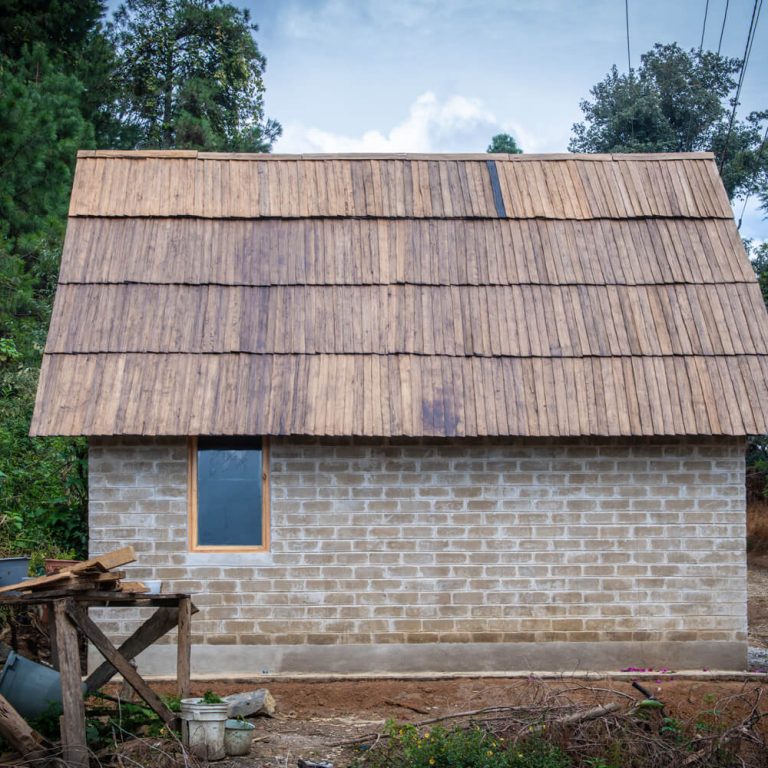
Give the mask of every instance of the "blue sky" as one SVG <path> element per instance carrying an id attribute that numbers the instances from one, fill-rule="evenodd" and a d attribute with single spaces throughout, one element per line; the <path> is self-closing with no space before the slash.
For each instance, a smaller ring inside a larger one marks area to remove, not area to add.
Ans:
<path id="1" fill-rule="evenodd" d="M 572 123 L 580 119 L 579 102 L 614 63 L 626 69 L 624 0 L 267 0 L 234 2 L 249 7 L 260 28 L 257 38 L 267 60 L 267 114 L 283 123 L 284 134 L 274 149 L 280 152 L 346 151 L 484 151 L 493 133 L 511 131 L 526 152 L 565 151 Z M 629 0 L 632 65 L 655 42 L 677 42 L 685 48 L 698 47 L 707 0 Z M 741 113 L 768 107 L 768 14 L 766 10 L 759 24 L 743 89 Z M 741 58 L 754 0 L 730 0 L 722 53 Z M 710 0 L 704 47 L 717 48 L 726 0 Z M 768 240 L 768 223 L 752 201 L 741 229 L 744 236 Z"/>

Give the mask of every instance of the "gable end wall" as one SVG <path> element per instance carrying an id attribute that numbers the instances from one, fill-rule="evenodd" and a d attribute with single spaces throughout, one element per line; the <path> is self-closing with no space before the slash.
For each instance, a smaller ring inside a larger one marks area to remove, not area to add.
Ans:
<path id="1" fill-rule="evenodd" d="M 200 611 L 193 619 L 193 670 L 199 674 L 286 672 L 464 671 L 555 669 L 614 669 L 627 666 L 742 668 L 746 660 L 746 606 L 744 440 L 731 438 L 528 440 L 385 440 L 274 438 L 271 443 L 271 552 L 267 554 L 216 554 L 187 552 L 187 447 L 185 438 L 90 440 L 90 522 L 92 554 L 132 543 L 139 561 L 128 569 L 130 579 L 161 579 L 167 591 L 190 591 Z M 133 632 L 142 613 L 135 609 L 92 611 L 108 634 L 119 640 Z M 173 675 L 173 635 L 143 655 L 140 663 L 146 672 Z"/>

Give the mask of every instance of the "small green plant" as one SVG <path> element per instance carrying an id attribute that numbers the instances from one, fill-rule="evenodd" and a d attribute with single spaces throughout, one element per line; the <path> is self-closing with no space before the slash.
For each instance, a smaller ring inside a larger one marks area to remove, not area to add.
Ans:
<path id="1" fill-rule="evenodd" d="M 45 710 L 35 718 L 30 720 L 30 725 L 45 738 L 56 742 L 60 737 L 60 718 L 63 714 L 63 710 L 61 704 L 56 702 L 49 702 Z"/>
<path id="2" fill-rule="evenodd" d="M 201 698 L 203 703 L 208 704 L 219 704 L 223 703 L 223 699 L 213 692 L 209 690 L 203 693 L 203 695 Z"/>
<path id="3" fill-rule="evenodd" d="M 683 730 L 678 720 L 672 717 L 663 717 L 660 732 L 661 734 L 672 738 L 679 739 L 683 737 Z"/>
<path id="4" fill-rule="evenodd" d="M 569 768 L 572 764 L 569 758 L 559 748 L 536 736 L 510 743 L 478 727 L 447 730 L 440 727 L 422 731 L 411 725 L 399 725 L 390 721 L 387 728 L 388 742 L 386 749 L 370 751 L 364 759 L 364 765 L 374 768 Z"/>
<path id="5" fill-rule="evenodd" d="M 615 768 L 615 766 L 608 762 L 602 757 L 590 757 L 585 759 L 584 764 L 587 768 Z"/>
<path id="6" fill-rule="evenodd" d="M 163 696 L 163 701 L 171 712 L 181 712 L 181 700 L 179 696 L 173 695 L 169 695 L 164 697 Z"/>
<path id="7" fill-rule="evenodd" d="M 19 359 L 21 355 L 17 349 L 14 340 L 11 338 L 0 338 L 0 362 L 13 362 Z"/>

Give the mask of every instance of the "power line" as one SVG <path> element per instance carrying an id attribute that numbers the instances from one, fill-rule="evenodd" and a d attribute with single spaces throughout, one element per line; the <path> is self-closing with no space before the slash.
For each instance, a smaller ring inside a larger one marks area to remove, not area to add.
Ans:
<path id="1" fill-rule="evenodd" d="M 722 44 L 723 36 L 727 18 L 730 0 L 726 0 L 724 14 L 721 29 L 717 52 L 719 56 Z"/>
<path id="2" fill-rule="evenodd" d="M 736 91 L 733 101 L 733 105 L 730 117 L 722 154 L 718 166 L 720 173 L 722 171 L 727 155 L 731 135 L 735 119 L 736 112 L 739 102 L 742 87 L 750 55 L 763 0 L 755 0 L 746 44 Z"/>
<path id="3" fill-rule="evenodd" d="M 699 52 L 701 54 L 703 47 L 708 14 L 709 0 L 706 0 L 704 19 L 702 28 Z"/>
<path id="4" fill-rule="evenodd" d="M 754 176 L 759 172 L 759 164 L 766 146 L 768 146 L 768 123 L 767 125 L 761 143 L 756 154 Z M 739 231 L 742 224 L 743 218 L 747 204 L 751 195 L 751 191 L 748 191 L 744 200 L 738 221 L 737 228 Z"/>
<path id="5" fill-rule="evenodd" d="M 754 28 L 752 32 L 752 37 L 748 44 L 748 49 L 745 61 L 744 67 L 746 68 L 750 59 L 755 37 L 757 25 L 759 18 L 763 2 L 764 1 L 760 0 L 760 5 L 757 11 L 757 15 L 755 21 Z"/>
<path id="6" fill-rule="evenodd" d="M 629 0 L 625 0 L 625 10 L 626 30 L 627 50 L 628 70 L 631 75 L 631 63 L 630 40 L 629 15 Z"/>

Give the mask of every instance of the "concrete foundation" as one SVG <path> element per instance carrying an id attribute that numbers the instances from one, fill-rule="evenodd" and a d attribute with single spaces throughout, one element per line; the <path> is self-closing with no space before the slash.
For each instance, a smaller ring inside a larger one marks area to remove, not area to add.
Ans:
<path id="1" fill-rule="evenodd" d="M 399 673 L 408 674 L 558 671 L 563 672 L 616 672 L 628 667 L 679 670 L 746 670 L 747 644 L 742 642 L 699 641 L 681 642 L 615 642 L 590 643 L 557 642 L 543 643 L 506 643 L 353 645 L 335 646 L 235 646 L 195 645 L 192 651 L 192 669 L 196 676 L 252 676 L 292 674 L 358 674 Z M 175 645 L 156 645 L 139 657 L 139 671 L 150 676 L 174 676 L 176 668 Z M 92 649 L 89 665 L 98 660 L 98 654 Z"/>

